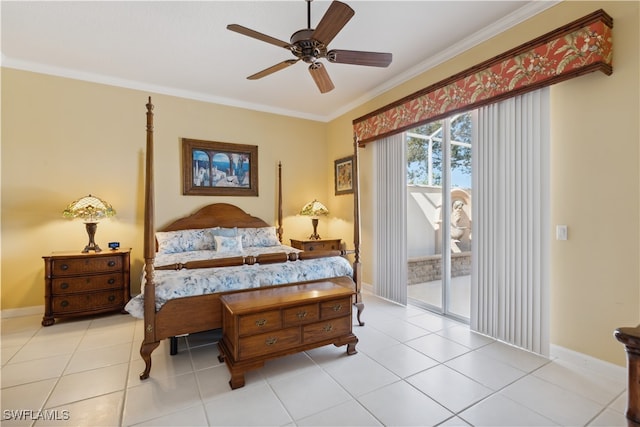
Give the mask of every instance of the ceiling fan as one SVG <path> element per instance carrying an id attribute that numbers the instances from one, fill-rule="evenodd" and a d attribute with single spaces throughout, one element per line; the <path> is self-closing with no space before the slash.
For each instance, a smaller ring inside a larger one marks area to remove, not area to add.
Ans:
<path id="1" fill-rule="evenodd" d="M 289 43 L 264 34 L 237 24 L 231 24 L 227 26 L 229 30 L 290 50 L 296 58 L 286 60 L 247 77 L 250 80 L 256 80 L 288 67 L 300 61 L 310 64 L 308 69 L 321 94 L 333 90 L 334 86 L 325 67 L 319 60 L 324 58 L 329 62 L 380 67 L 386 67 L 392 62 L 392 53 L 385 53 L 334 49 L 328 50 L 327 46 L 354 15 L 354 10 L 344 3 L 334 0 L 314 30 L 311 26 L 311 0 L 307 0 L 307 28 L 294 32 Z"/>

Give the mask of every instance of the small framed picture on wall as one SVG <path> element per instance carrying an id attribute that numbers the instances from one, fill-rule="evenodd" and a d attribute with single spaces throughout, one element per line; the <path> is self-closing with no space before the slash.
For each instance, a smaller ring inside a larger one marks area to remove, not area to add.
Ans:
<path id="1" fill-rule="evenodd" d="M 335 186 L 335 195 L 349 194 L 353 192 L 353 156 L 347 157 L 335 160 L 334 164 Z"/>

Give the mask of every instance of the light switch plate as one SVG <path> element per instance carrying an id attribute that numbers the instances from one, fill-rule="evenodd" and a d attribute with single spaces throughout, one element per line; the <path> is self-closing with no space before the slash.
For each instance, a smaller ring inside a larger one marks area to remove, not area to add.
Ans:
<path id="1" fill-rule="evenodd" d="M 568 232 L 567 225 L 557 225 L 556 228 L 556 240 L 567 240 L 568 238 Z"/>

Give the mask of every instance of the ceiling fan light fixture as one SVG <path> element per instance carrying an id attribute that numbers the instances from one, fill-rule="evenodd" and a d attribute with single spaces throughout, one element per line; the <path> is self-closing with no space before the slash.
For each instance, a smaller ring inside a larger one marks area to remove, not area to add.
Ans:
<path id="1" fill-rule="evenodd" d="M 354 15 L 354 10 L 346 4 L 336 0 L 332 2 L 315 29 L 310 28 L 310 10 L 311 0 L 307 0 L 308 28 L 294 32 L 288 43 L 237 24 L 228 24 L 227 29 L 289 50 L 297 59 L 284 61 L 252 75 L 246 78 L 253 80 L 259 79 L 292 65 L 300 60 L 309 64 L 309 70 L 320 92 L 325 93 L 332 90 L 334 86 L 325 67 L 318 60 L 324 58 L 333 63 L 339 63 L 380 67 L 387 67 L 392 61 L 392 53 L 369 52 L 346 50 L 327 50 L 328 45 Z"/>

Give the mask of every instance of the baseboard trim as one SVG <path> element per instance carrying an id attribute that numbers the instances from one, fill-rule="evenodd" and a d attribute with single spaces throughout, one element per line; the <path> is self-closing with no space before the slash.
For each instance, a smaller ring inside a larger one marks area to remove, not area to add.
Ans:
<path id="1" fill-rule="evenodd" d="M 372 285 L 368 283 L 362 282 L 361 284 L 361 288 L 362 290 L 371 294 L 373 294 L 373 287 Z"/>
<path id="2" fill-rule="evenodd" d="M 44 304 L 39 306 L 33 306 L 20 308 L 10 309 L 5 309 L 0 311 L 0 318 L 10 318 L 40 314 L 44 314 Z"/>
<path id="3" fill-rule="evenodd" d="M 610 377 L 619 378 L 626 378 L 627 374 L 626 367 L 615 364 L 581 353 L 557 345 L 551 344 L 551 359 L 555 358 L 569 362 L 575 365 L 592 371 L 596 373 Z"/>

